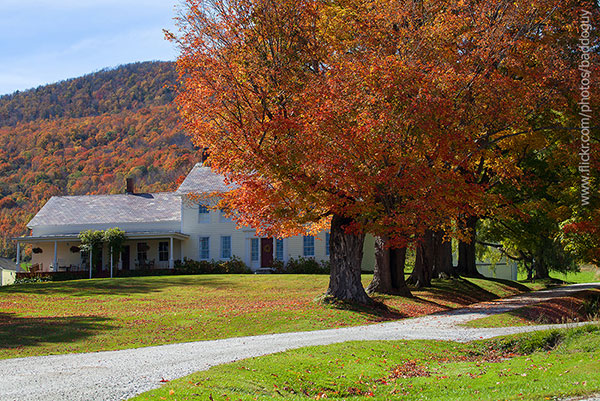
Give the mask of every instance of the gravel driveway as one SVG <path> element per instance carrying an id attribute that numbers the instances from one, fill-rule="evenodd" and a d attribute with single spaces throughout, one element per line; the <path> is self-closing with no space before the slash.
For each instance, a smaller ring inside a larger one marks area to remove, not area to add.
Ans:
<path id="1" fill-rule="evenodd" d="M 71 401 L 112 400 L 123 400 L 145 391 L 159 387 L 161 379 L 170 380 L 217 365 L 241 359 L 269 354 L 306 346 L 322 345 L 357 340 L 385 340 L 418 339 L 452 340 L 463 342 L 502 335 L 565 326 L 554 325 L 476 329 L 457 326 L 466 321 L 508 311 L 526 305 L 588 288 L 600 288 L 600 283 L 582 284 L 525 294 L 500 300 L 474 305 L 470 307 L 421 317 L 373 325 L 324 330 L 244 337 L 210 341 L 192 342 L 117 351 L 35 357 L 0 360 L 0 400 L 67 400 Z"/>

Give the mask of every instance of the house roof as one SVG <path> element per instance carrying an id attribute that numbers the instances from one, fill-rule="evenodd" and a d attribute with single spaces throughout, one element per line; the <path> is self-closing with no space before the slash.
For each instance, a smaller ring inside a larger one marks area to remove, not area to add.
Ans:
<path id="1" fill-rule="evenodd" d="M 28 224 L 30 228 L 37 226 L 50 225 L 70 225 L 124 223 L 145 223 L 175 221 L 181 221 L 181 210 L 179 197 L 174 192 L 165 192 L 163 193 L 151 193 L 102 195 L 66 196 L 54 196 L 47 202 Z"/>
<path id="2" fill-rule="evenodd" d="M 4 269 L 5 270 L 16 270 L 16 267 L 15 262 L 12 261 L 12 260 L 4 258 L 0 258 L 0 270 Z"/>
<path id="3" fill-rule="evenodd" d="M 175 193 L 181 195 L 192 193 L 203 193 L 226 192 L 231 190 L 236 186 L 225 184 L 224 177 L 219 174 L 214 172 L 211 168 L 198 163 L 193 168 L 178 188 Z"/>
<path id="4" fill-rule="evenodd" d="M 125 236 L 127 240 L 158 239 L 167 239 L 171 238 L 181 240 L 187 239 L 191 236 L 177 231 L 147 231 L 143 232 L 135 231 L 125 231 Z M 11 239 L 20 243 L 36 243 L 43 242 L 66 241 L 79 241 L 79 233 L 66 233 L 64 234 L 53 234 L 33 236 L 28 236 L 14 237 Z"/>

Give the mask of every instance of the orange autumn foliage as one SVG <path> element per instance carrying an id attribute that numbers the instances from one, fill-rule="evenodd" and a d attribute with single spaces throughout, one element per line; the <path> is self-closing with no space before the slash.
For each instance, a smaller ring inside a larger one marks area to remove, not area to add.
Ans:
<path id="1" fill-rule="evenodd" d="M 326 226 L 331 215 L 343 215 L 355 221 L 350 230 L 388 236 L 394 245 L 401 246 L 420 237 L 428 229 L 452 232 L 461 216 L 498 214 L 506 200 L 489 191 L 490 181 L 478 179 L 482 172 L 504 182 L 520 182 L 519 153 L 524 146 L 530 149 L 544 148 L 544 130 L 561 128 L 561 116 L 551 114 L 568 106 L 578 73 L 569 52 L 560 42 L 576 31 L 576 3 L 550 0 L 526 1 L 344 1 L 333 3 L 317 1 L 219 0 L 212 1 L 188 0 L 180 21 L 181 35 L 167 34 L 182 50 L 177 64 L 183 87 L 177 99 L 186 127 L 198 147 L 209 147 L 211 166 L 240 186 L 225 199 L 240 223 L 254 226 L 264 233 L 282 236 L 315 231 Z M 536 116 L 547 116 L 542 127 Z"/>
<path id="2" fill-rule="evenodd" d="M 137 63 L 16 94 L 0 97 L 0 253 L 6 256 L 14 255 L 15 247 L 10 238 L 28 233 L 25 225 L 52 195 L 69 195 L 119 193 L 124 191 L 126 177 L 135 177 L 138 191 L 162 191 L 174 189 L 177 177 L 188 172 L 197 159 L 196 152 L 181 128 L 175 107 L 171 103 L 175 76 L 173 63 Z"/>

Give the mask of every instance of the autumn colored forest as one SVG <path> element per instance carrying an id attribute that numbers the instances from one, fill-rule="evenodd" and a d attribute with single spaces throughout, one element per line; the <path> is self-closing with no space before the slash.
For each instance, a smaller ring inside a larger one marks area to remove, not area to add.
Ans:
<path id="1" fill-rule="evenodd" d="M 176 76 L 173 62 L 146 62 L 126 65 L 26 91 L 0 97 L 0 256 L 13 256 L 15 249 L 9 238 L 26 234 L 26 223 L 52 195 L 74 195 L 124 192 L 126 177 L 134 177 L 139 191 L 163 191 L 173 189 L 178 178 L 189 170 L 199 156 L 181 128 L 175 108 L 172 104 Z"/>

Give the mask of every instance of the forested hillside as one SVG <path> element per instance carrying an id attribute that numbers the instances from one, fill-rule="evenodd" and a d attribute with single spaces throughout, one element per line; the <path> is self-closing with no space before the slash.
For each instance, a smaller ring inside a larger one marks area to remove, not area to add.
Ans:
<path id="1" fill-rule="evenodd" d="M 50 196 L 124 192 L 125 177 L 135 177 L 137 188 L 142 191 L 159 191 L 173 189 L 179 176 L 185 174 L 197 159 L 197 154 L 179 125 L 176 110 L 170 103 L 174 96 L 173 87 L 176 76 L 172 62 L 147 62 L 127 65 L 27 91 L 0 97 L 0 255 L 12 256 L 15 248 L 9 238 L 26 233 L 26 223 Z"/>

